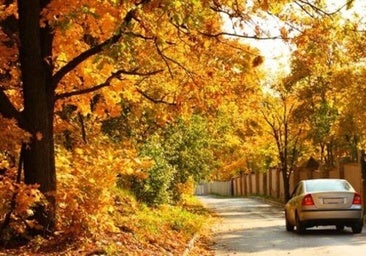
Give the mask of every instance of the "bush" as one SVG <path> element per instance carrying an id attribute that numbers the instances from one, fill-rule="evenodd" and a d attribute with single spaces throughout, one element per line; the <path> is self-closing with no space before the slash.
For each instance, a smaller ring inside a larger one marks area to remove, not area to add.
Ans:
<path id="1" fill-rule="evenodd" d="M 98 152 L 91 147 L 86 146 L 82 149 L 78 148 L 71 152 L 58 148 L 57 160 L 58 176 L 58 183 L 57 200 L 58 204 L 57 213 L 58 220 L 57 220 L 59 232 L 72 237 L 88 234 L 97 234 L 106 229 L 113 230 L 115 226 L 108 216 L 114 211 L 113 205 L 114 203 L 112 192 L 116 185 L 116 177 L 122 161 L 121 156 L 119 151 L 105 145 L 104 150 Z"/>
<path id="2" fill-rule="evenodd" d="M 147 171 L 146 177 L 142 179 L 136 176 L 132 176 L 131 181 L 131 189 L 139 200 L 146 203 L 151 206 L 154 206 L 167 203 L 171 203 L 172 195 L 170 189 L 173 178 L 176 171 L 164 158 L 164 153 L 161 148 L 159 142 L 154 140 L 150 143 L 146 144 L 142 151 L 142 155 L 151 157 L 153 164 Z"/>

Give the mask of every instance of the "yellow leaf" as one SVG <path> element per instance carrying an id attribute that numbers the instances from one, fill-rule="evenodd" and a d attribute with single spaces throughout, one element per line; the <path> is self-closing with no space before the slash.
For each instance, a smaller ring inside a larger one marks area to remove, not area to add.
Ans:
<path id="1" fill-rule="evenodd" d="M 79 148 L 75 148 L 75 153 L 80 154 L 78 155 L 83 155 L 84 152 L 83 149 Z"/>

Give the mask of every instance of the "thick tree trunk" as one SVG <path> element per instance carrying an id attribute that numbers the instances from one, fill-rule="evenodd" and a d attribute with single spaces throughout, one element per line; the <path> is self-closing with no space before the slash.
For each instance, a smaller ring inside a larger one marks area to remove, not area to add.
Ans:
<path id="1" fill-rule="evenodd" d="M 24 103 L 23 119 L 25 123 L 23 125 L 26 130 L 32 134 L 32 141 L 26 148 L 24 152 L 24 176 L 26 184 L 39 184 L 41 190 L 48 200 L 49 204 L 47 208 L 39 206 L 36 210 L 35 217 L 44 228 L 44 232 L 52 232 L 55 220 L 55 204 L 56 178 L 54 152 L 53 128 L 54 92 L 51 83 L 52 73 L 50 65 L 46 60 L 47 56 L 51 56 L 52 38 L 52 34 L 47 32 L 45 29 L 41 30 L 39 21 L 41 8 L 39 0 L 18 0 L 19 22 L 20 48 L 20 59 L 22 75 Z"/>

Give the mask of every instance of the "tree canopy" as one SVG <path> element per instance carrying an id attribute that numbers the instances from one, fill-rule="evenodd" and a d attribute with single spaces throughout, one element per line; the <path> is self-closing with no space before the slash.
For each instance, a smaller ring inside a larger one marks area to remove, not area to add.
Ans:
<path id="1" fill-rule="evenodd" d="M 139 199 L 151 204 L 178 202 L 195 183 L 205 179 L 227 180 L 237 174 L 265 170 L 272 165 L 280 165 L 286 183 L 301 157 L 314 156 L 322 161 L 324 170 L 330 170 L 339 159 L 356 160 L 365 144 L 365 90 L 363 81 L 365 77 L 365 25 L 358 10 L 361 0 L 335 1 L 295 1 L 169 0 L 82 0 L 76 1 L 62 0 L 0 0 L 0 151 L 1 199 L 3 203 L 0 233 L 5 234 L 26 232 L 46 235 L 72 224 L 77 232 L 84 232 L 83 223 L 88 223 L 96 230 L 94 214 L 103 219 L 113 207 L 112 191 L 116 184 L 133 191 Z M 279 40 L 287 44 L 291 53 L 287 73 L 279 65 L 274 78 L 263 64 L 265 58 L 255 44 L 260 41 L 272 43 Z M 114 225 L 104 219 L 105 227 Z M 16 227 L 6 228 L 10 223 L 17 223 Z"/>

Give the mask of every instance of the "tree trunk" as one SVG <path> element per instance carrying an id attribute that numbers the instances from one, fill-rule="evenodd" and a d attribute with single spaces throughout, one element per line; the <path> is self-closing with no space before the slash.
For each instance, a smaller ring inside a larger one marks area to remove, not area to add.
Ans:
<path id="1" fill-rule="evenodd" d="M 53 129 L 54 103 L 54 90 L 52 86 L 52 73 L 51 64 L 45 60 L 51 56 L 52 36 L 50 29 L 46 27 L 41 30 L 39 21 L 41 8 L 39 0 L 28 0 L 26 1 L 18 0 L 19 22 L 20 50 L 19 49 L 23 86 L 24 110 L 22 113 L 24 122 L 23 127 L 32 134 L 32 141 L 26 148 L 24 152 L 24 178 L 26 184 L 40 184 L 40 190 L 46 197 L 49 203 L 47 207 L 40 206 L 36 207 L 35 219 L 43 226 L 45 232 L 52 232 L 54 228 L 55 218 L 55 205 L 56 177 L 54 151 Z"/>
<path id="2" fill-rule="evenodd" d="M 287 168 L 282 168 L 282 174 L 284 189 L 284 199 L 286 203 L 290 198 L 290 178 L 288 174 L 287 173 Z"/>

